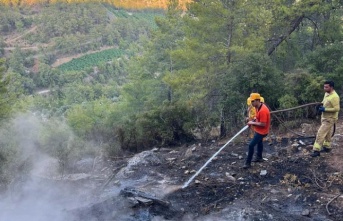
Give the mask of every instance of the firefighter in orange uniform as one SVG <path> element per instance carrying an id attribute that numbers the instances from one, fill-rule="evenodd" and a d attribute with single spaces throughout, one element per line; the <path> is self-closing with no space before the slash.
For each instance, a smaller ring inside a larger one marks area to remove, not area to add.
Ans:
<path id="1" fill-rule="evenodd" d="M 247 123 L 249 121 L 252 121 L 256 119 L 256 108 L 252 106 L 251 101 L 251 97 L 249 97 L 247 98 L 248 112 L 248 117 L 246 119 Z M 249 130 L 249 138 L 253 138 L 254 134 L 253 126 L 251 126 Z M 264 99 L 261 95 L 260 97 L 260 102 L 263 103 L 264 103 Z"/>

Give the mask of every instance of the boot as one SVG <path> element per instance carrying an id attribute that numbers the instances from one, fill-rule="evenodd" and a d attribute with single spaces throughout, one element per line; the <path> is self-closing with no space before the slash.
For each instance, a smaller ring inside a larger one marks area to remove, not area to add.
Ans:
<path id="1" fill-rule="evenodd" d="M 263 158 L 255 157 L 256 158 L 252 159 L 252 162 L 264 162 Z"/>
<path id="2" fill-rule="evenodd" d="M 326 148 L 328 147 L 323 146 L 322 150 L 320 151 L 323 152 L 329 153 L 331 150 L 331 148 Z"/>
<path id="3" fill-rule="evenodd" d="M 320 152 L 318 151 L 314 151 L 311 155 L 312 157 L 316 157 L 320 156 Z"/>
<path id="4" fill-rule="evenodd" d="M 251 167 L 251 164 L 246 162 L 242 167 L 243 169 L 247 169 Z"/>

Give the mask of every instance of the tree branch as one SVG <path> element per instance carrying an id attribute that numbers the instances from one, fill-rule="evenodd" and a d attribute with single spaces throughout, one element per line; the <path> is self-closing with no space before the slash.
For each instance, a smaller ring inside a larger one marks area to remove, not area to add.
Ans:
<path id="1" fill-rule="evenodd" d="M 329 211 L 329 207 L 328 209 L 330 203 L 342 195 L 343 194 L 339 194 L 337 195 L 329 201 L 326 205 L 326 209 L 328 213 L 329 216 L 333 214 Z"/>
<path id="2" fill-rule="evenodd" d="M 286 35 L 283 35 L 277 39 L 275 43 L 270 47 L 268 51 L 268 55 L 271 55 L 281 43 L 291 35 L 300 24 L 304 18 L 305 16 L 303 15 L 299 17 L 298 17 L 292 21 L 291 26 L 291 27 L 288 31 Z"/>

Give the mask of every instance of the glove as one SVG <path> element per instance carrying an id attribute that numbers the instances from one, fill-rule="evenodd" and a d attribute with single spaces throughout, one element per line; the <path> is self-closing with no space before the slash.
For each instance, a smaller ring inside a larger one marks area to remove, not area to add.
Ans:
<path id="1" fill-rule="evenodd" d="M 325 112 L 325 107 L 322 106 L 318 108 L 319 113 Z"/>

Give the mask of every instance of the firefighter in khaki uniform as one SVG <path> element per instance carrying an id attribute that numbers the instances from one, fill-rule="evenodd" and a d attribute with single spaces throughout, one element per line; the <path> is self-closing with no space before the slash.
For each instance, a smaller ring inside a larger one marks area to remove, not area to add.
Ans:
<path id="1" fill-rule="evenodd" d="M 320 151 L 327 152 L 331 152 L 331 142 L 332 130 L 334 126 L 338 119 L 338 115 L 340 108 L 340 99 L 338 95 L 334 89 L 334 81 L 324 81 L 324 89 L 325 93 L 324 98 L 322 102 L 323 106 L 320 107 L 319 110 L 322 113 L 321 118 L 321 125 L 317 133 L 316 140 L 313 147 L 313 152 L 311 155 L 312 157 L 316 157 L 320 156 Z"/>
<path id="2" fill-rule="evenodd" d="M 247 110 L 248 114 L 248 117 L 246 119 L 247 123 L 249 121 L 255 120 L 256 118 L 256 108 L 252 106 L 251 102 L 251 98 L 249 96 L 247 99 L 248 111 Z M 253 138 L 254 134 L 254 130 L 252 125 L 249 129 L 249 138 Z M 261 101 L 259 102 L 264 103 L 264 99 L 261 95 L 260 100 Z"/>

